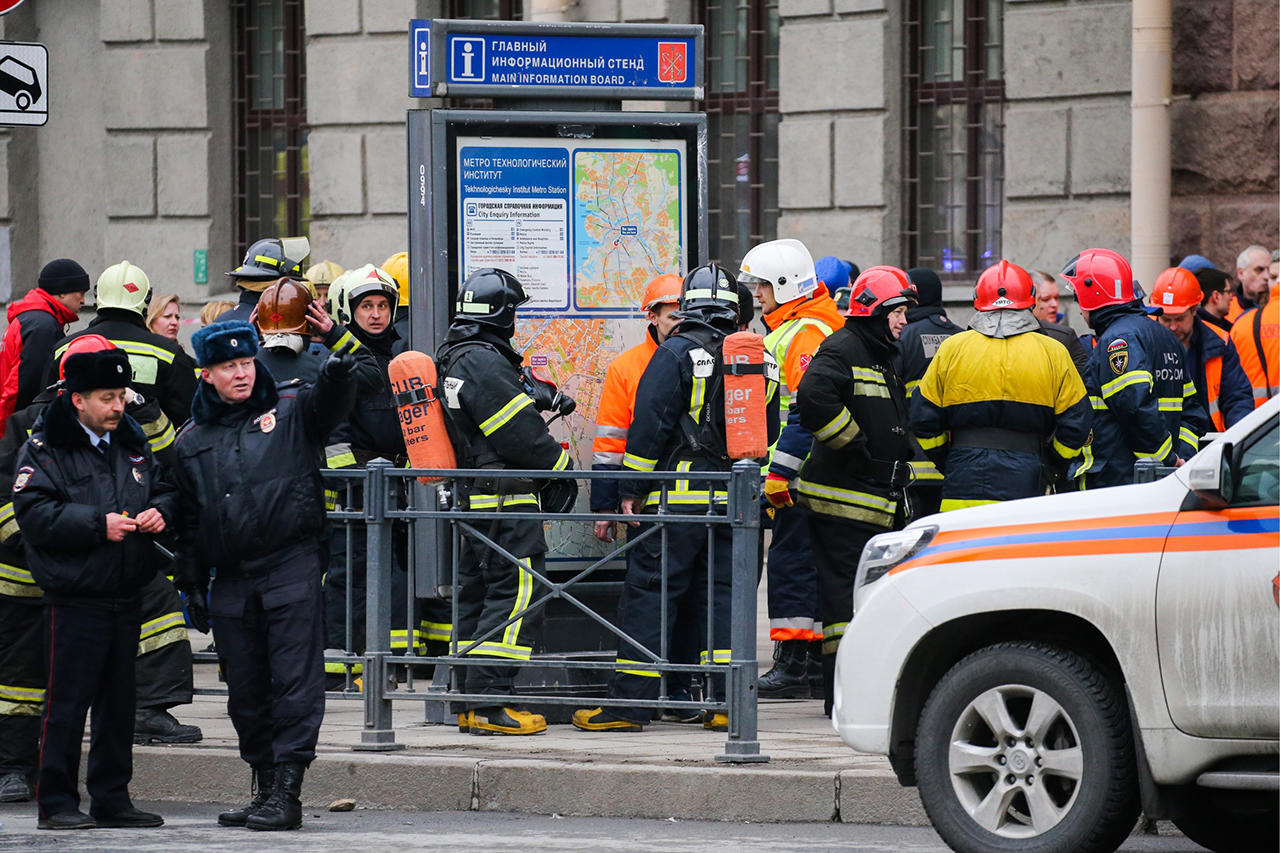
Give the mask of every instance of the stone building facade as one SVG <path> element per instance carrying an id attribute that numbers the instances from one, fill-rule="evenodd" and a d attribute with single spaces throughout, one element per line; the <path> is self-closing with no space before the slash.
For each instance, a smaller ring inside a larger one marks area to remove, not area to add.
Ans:
<path id="1" fill-rule="evenodd" d="M 1051 271 L 1086 244 L 1129 250 L 1130 4 L 1122 0 L 513 0 L 29 0 L 0 20 L 0 38 L 46 43 L 51 63 L 51 117 L 46 127 L 0 130 L 0 302 L 29 289 L 43 261 L 63 255 L 79 258 L 92 274 L 125 256 L 148 270 L 156 287 L 199 301 L 227 291 L 222 272 L 234 265 L 252 233 L 285 221 L 310 235 L 314 259 L 331 258 L 346 266 L 378 261 L 407 245 L 404 112 L 433 104 L 407 98 L 407 20 L 468 11 L 541 20 L 707 23 L 707 46 L 723 81 L 706 103 L 721 118 L 711 157 L 713 223 L 739 233 L 717 244 L 721 260 L 734 263 L 746 242 L 780 236 L 803 238 L 817 254 L 837 254 L 861 263 L 927 264 L 948 270 L 948 298 L 961 303 L 978 268 L 997 255 Z M 1280 244 L 1280 139 L 1277 128 L 1280 41 L 1275 0 L 1174 0 L 1172 257 L 1201 252 L 1225 269 L 1248 243 Z M 305 73 L 289 154 L 274 161 L 304 174 L 275 209 L 259 175 L 256 224 L 246 224 L 243 136 L 235 132 L 245 101 L 236 62 L 245 49 L 239 8 L 290 9 Z M 196 282 L 193 252 L 208 251 L 207 282 Z M 733 74 L 750 78 L 735 90 Z"/>

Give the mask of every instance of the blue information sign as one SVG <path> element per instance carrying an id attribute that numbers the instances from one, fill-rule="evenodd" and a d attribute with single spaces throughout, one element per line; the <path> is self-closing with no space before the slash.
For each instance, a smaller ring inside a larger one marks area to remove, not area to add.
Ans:
<path id="1" fill-rule="evenodd" d="M 410 22 L 410 97 L 431 97 L 430 63 L 431 25 L 429 20 L 415 19 Z"/>
<path id="2" fill-rule="evenodd" d="M 447 83 L 498 86 L 578 87 L 589 88 L 677 89 L 689 87 L 694 76 L 692 66 L 696 58 L 694 38 L 625 37 L 513 34 L 450 34 L 447 39 Z"/>

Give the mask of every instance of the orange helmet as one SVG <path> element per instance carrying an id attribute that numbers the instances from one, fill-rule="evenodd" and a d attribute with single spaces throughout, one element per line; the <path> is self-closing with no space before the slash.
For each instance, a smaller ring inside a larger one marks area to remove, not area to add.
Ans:
<path id="1" fill-rule="evenodd" d="M 917 291 L 904 271 L 896 267 L 884 265 L 869 267 L 859 275 L 852 286 L 846 307 L 840 312 L 848 317 L 871 317 L 886 313 L 900 305 L 914 305 L 917 301 Z M 845 303 L 841 298 L 837 307 Z"/>
<path id="2" fill-rule="evenodd" d="M 71 355 L 81 354 L 116 349 L 116 346 L 109 340 L 100 334 L 87 334 L 76 338 L 69 342 L 59 361 L 59 381 L 65 381 L 65 363 Z"/>
<path id="3" fill-rule="evenodd" d="M 1081 309 L 1092 311 L 1106 306 L 1131 302 L 1141 297 L 1133 279 L 1131 267 L 1125 258 L 1113 250 L 1095 248 L 1085 250 L 1068 261 L 1061 274 L 1067 279 Z"/>
<path id="4" fill-rule="evenodd" d="M 1199 307 L 1202 302 L 1202 290 L 1194 274 L 1181 267 L 1172 267 L 1164 271 L 1156 278 L 1151 295 L 1151 306 L 1163 309 L 1166 313 L 1177 314 Z"/>
<path id="5" fill-rule="evenodd" d="M 1029 273 L 1021 267 L 1006 260 L 1002 260 L 986 269 L 979 278 L 974 291 L 974 308 L 979 311 L 989 311 L 1005 309 L 1026 309 L 1034 306 L 1036 289 Z"/>
<path id="6" fill-rule="evenodd" d="M 256 324 L 262 334 L 286 334 L 305 335 L 309 333 L 307 310 L 314 298 L 303 284 L 285 276 L 273 282 L 264 289 L 258 303 Z"/>
<path id="7" fill-rule="evenodd" d="M 646 287 L 640 309 L 644 311 L 649 311 L 659 304 L 678 304 L 682 288 L 682 280 L 680 276 L 670 273 L 659 275 L 651 280 Z"/>

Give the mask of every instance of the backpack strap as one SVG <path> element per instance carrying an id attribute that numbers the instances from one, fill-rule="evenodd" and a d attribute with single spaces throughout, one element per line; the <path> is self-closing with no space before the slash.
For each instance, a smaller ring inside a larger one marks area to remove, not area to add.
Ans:
<path id="1" fill-rule="evenodd" d="M 1267 387 L 1267 392 L 1268 396 L 1272 395 L 1272 385 L 1270 379 L 1261 339 L 1262 308 L 1258 307 L 1253 310 L 1254 315 L 1252 324 L 1253 338 L 1260 366 L 1262 370 Z"/>

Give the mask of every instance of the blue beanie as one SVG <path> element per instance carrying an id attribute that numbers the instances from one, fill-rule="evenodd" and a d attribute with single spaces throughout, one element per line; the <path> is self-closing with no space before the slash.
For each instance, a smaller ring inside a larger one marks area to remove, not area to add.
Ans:
<path id="1" fill-rule="evenodd" d="M 191 338 L 197 364 L 202 368 L 239 358 L 254 357 L 258 350 L 258 330 L 247 322 L 239 320 L 231 320 L 211 324 L 195 332 Z"/>
<path id="2" fill-rule="evenodd" d="M 837 289 L 849 286 L 851 268 L 849 263 L 833 256 L 824 256 L 814 263 L 816 276 L 826 287 L 829 293 L 833 293 Z"/>
<path id="3" fill-rule="evenodd" d="M 1203 256 L 1198 254 L 1192 254 L 1185 257 L 1179 262 L 1178 266 L 1193 273 L 1206 268 L 1216 269 L 1215 265 L 1209 260 Z"/>

